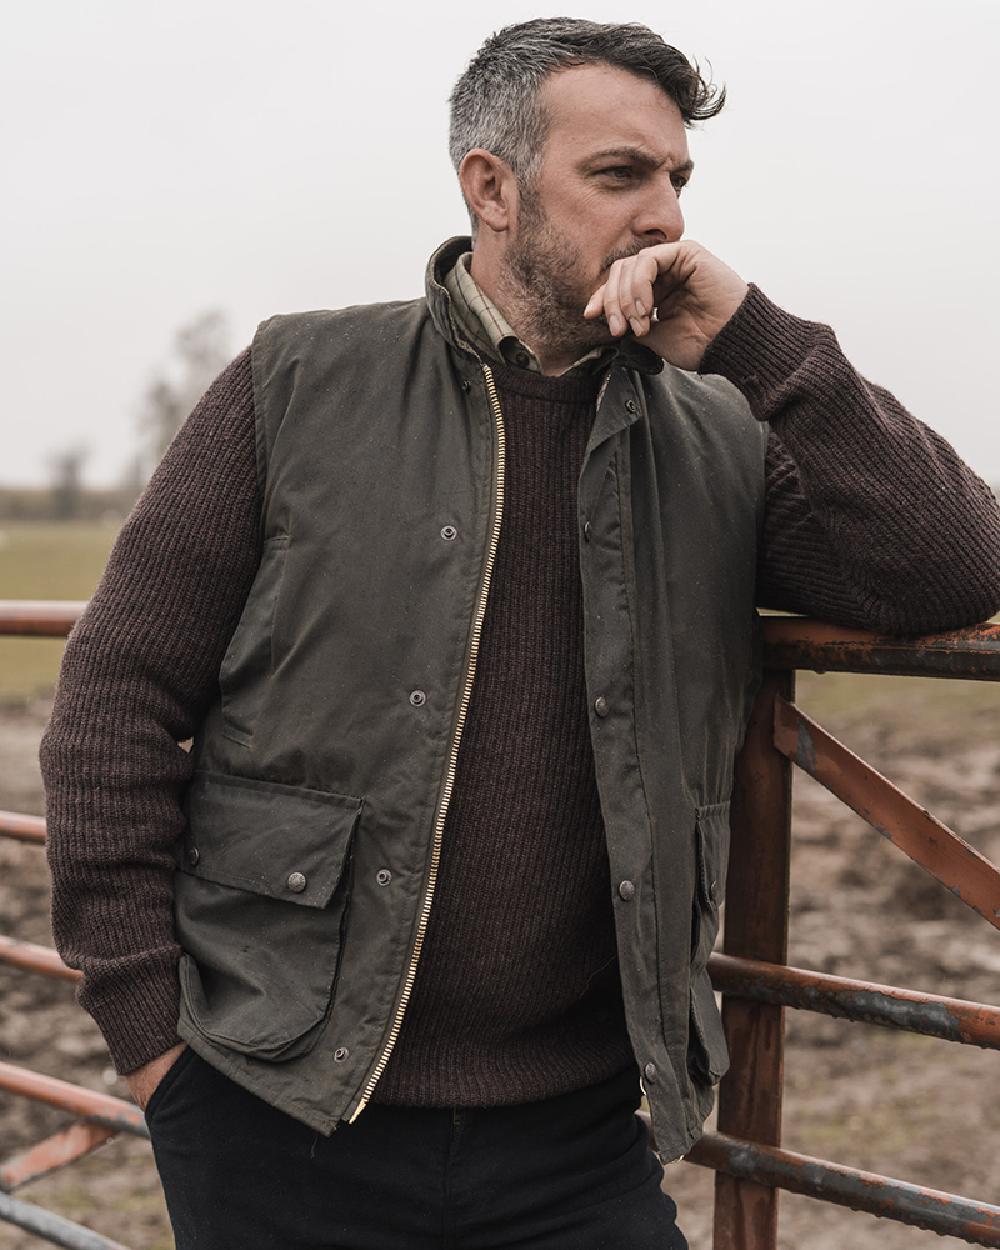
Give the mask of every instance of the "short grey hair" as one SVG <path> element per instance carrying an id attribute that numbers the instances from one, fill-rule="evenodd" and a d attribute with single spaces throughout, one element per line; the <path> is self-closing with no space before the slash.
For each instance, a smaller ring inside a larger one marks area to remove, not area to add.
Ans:
<path id="1" fill-rule="evenodd" d="M 563 17 L 532 20 L 503 28 L 486 39 L 456 84 L 450 98 L 449 152 L 456 174 L 467 152 L 483 147 L 509 164 L 520 184 L 529 185 L 537 173 L 550 123 L 537 97 L 542 83 L 553 71 L 585 64 L 606 64 L 652 80 L 677 104 L 686 127 L 716 115 L 725 104 L 725 88 L 717 89 L 702 75 L 699 67 L 646 26 L 637 23 L 609 24 Z"/>

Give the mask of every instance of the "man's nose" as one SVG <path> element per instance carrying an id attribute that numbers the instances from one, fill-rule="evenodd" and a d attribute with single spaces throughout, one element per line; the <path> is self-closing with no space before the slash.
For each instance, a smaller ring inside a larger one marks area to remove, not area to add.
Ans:
<path id="1" fill-rule="evenodd" d="M 668 178 L 664 183 L 658 182 L 634 224 L 635 233 L 650 245 L 667 242 L 677 242 L 683 235 L 685 223 L 679 203 L 678 192 Z"/>

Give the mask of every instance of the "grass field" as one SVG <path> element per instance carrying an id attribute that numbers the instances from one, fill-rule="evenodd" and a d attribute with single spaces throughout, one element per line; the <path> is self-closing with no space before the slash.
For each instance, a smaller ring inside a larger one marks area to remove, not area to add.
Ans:
<path id="1" fill-rule="evenodd" d="M 91 595 L 105 565 L 118 528 L 118 521 L 111 523 L 9 523 L 0 525 L 0 599 L 58 599 L 85 600 Z M 19 702 L 49 692 L 56 681 L 63 644 L 62 640 L 0 638 L 0 702 Z"/>

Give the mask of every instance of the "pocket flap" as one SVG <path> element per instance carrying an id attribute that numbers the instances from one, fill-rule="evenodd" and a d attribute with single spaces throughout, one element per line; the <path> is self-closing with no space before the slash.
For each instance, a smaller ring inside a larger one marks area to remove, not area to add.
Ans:
<path id="1" fill-rule="evenodd" d="M 728 864 L 730 833 L 730 800 L 724 802 L 700 806 L 696 810 L 696 834 L 699 887 L 705 904 L 717 909 L 724 898 L 726 873 Z"/>
<path id="2" fill-rule="evenodd" d="M 202 879 L 310 907 L 323 908 L 330 900 L 341 876 L 363 800 L 358 797 L 200 771 L 192 778 L 187 795 L 188 826 L 181 850 L 180 870 Z"/>

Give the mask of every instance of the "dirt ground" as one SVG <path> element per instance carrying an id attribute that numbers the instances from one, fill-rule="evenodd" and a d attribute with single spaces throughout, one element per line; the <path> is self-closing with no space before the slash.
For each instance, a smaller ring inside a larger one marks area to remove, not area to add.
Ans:
<path id="1" fill-rule="evenodd" d="M 1000 1101 L 995 1098 L 1000 1066 L 996 1053 L 788 1010 L 784 1135 L 786 1147 L 930 1186 L 1000 1202 Z M 806 777 L 795 781 L 790 964 L 988 1002 L 1000 1002 L 1000 935 Z M 801 705 L 992 859 L 1000 861 L 1000 688 L 883 678 L 876 691 L 861 679 L 800 677 Z M 18 1191 L 18 1196 L 71 1217 L 136 1250 L 169 1250 L 172 1244 L 149 1147 L 136 1139 L 120 1139 L 79 1163 Z M 72 985 L 0 967 L 0 1059 L 126 1097 L 95 1027 L 74 1004 Z M 884 1250 L 953 1250 L 964 1243 L 785 1193 L 781 1196 L 780 1250 L 842 1250 L 846 1246 Z M 0 933 L 49 945 L 46 872 L 41 849 L 0 839 Z M 0 713 L 0 807 L 34 813 L 43 811 L 35 752 L 49 706 L 42 700 Z M 691 1250 L 710 1250 L 714 1176 L 682 1162 L 668 1166 L 664 1187 L 675 1196 Z M 6 1157 L 65 1125 L 67 1117 L 29 1101 L 0 1094 L 0 1156 Z M 43 1243 L 0 1223 L 0 1250 L 33 1250 Z"/>

